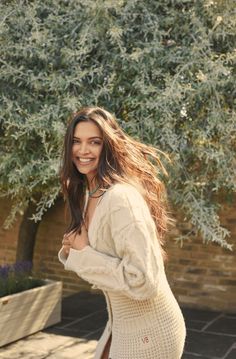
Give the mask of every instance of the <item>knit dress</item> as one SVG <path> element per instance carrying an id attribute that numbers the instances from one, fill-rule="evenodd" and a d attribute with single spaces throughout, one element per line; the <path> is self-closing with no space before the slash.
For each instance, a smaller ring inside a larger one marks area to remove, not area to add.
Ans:
<path id="1" fill-rule="evenodd" d="M 137 189 L 129 184 L 117 184 L 110 187 L 98 202 L 88 231 L 89 245 L 81 250 L 70 249 L 67 259 L 63 255 L 62 248 L 58 255 L 66 270 L 74 271 L 79 276 L 93 285 L 93 289 L 102 289 L 106 299 L 108 315 L 108 322 L 98 343 L 94 359 L 101 359 L 104 348 L 111 334 L 112 338 L 109 355 L 109 359 L 180 359 L 183 352 L 186 332 L 184 320 L 178 304 L 170 288 L 166 278 L 162 256 L 154 222 L 146 202 Z"/>

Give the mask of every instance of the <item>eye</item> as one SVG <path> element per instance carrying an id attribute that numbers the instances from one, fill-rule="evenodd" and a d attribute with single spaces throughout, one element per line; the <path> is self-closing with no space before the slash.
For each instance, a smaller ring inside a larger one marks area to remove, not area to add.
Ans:
<path id="1" fill-rule="evenodd" d="M 80 143 L 80 140 L 76 139 L 73 139 L 72 143 L 74 144 L 75 143 Z"/>
<path id="2" fill-rule="evenodd" d="M 93 140 L 90 142 L 93 146 L 95 144 L 96 145 L 100 145 L 101 143 L 102 142 L 95 140 Z"/>

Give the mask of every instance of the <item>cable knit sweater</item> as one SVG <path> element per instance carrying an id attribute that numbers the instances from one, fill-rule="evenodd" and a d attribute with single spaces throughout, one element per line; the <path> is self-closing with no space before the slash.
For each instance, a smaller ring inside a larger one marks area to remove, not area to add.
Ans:
<path id="1" fill-rule="evenodd" d="M 160 247 L 157 237 L 155 225 L 146 202 L 136 188 L 128 184 L 115 184 L 108 189 L 98 202 L 88 233 L 89 245 L 80 251 L 71 249 L 67 259 L 59 251 L 59 259 L 64 265 L 66 270 L 74 271 L 82 278 L 92 284 L 94 288 L 98 288 L 102 290 L 106 298 L 108 314 L 108 322 L 97 346 L 94 359 L 100 359 L 107 341 L 112 333 L 112 339 L 109 356 L 112 359 L 179 359 L 182 355 L 186 333 L 184 320 L 180 309 L 172 293 L 166 278 Z"/>

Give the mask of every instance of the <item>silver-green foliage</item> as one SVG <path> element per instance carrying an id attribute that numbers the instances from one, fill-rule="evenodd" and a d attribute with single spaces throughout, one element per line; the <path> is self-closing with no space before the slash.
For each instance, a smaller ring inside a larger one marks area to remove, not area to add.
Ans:
<path id="1" fill-rule="evenodd" d="M 221 226 L 217 213 L 219 206 L 219 192 L 227 196 L 235 191 L 235 19 L 234 0 L 181 0 L 69 0 L 20 1 L 1 1 L 0 10 L 1 55 L 0 59 L 1 115 L 1 139 L 0 186 L 2 195 L 12 197 L 14 203 L 9 220 L 9 224 L 16 214 L 24 209 L 30 199 L 38 202 L 38 210 L 34 220 L 40 220 L 42 215 L 53 203 L 59 192 L 58 170 L 65 126 L 68 114 L 84 105 L 100 105 L 115 113 L 124 129 L 130 134 L 167 152 L 173 161 L 167 165 L 170 175 L 167 181 L 168 191 L 173 204 L 185 214 L 185 219 L 192 223 L 194 231 L 201 234 L 205 242 L 212 241 L 230 249 L 226 240 L 227 230 Z"/>

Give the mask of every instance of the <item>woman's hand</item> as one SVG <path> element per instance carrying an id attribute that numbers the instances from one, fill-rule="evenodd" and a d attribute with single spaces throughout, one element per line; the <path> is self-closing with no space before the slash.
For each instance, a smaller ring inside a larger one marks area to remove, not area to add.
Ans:
<path id="1" fill-rule="evenodd" d="M 81 250 L 86 247 L 89 243 L 88 235 L 84 225 L 83 225 L 81 229 L 81 233 L 80 235 L 77 233 L 71 232 L 67 234 L 64 235 L 63 238 L 62 242 L 64 254 L 67 256 L 68 256 L 71 247 L 72 248 L 77 250 Z"/>

